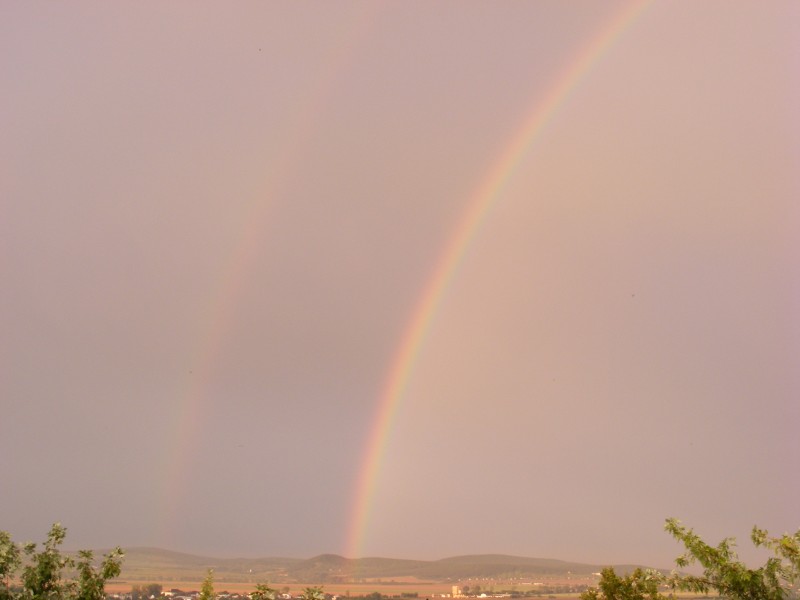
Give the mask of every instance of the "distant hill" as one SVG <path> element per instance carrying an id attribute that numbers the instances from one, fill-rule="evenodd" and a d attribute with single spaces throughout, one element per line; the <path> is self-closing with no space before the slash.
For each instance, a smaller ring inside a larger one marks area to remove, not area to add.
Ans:
<path id="1" fill-rule="evenodd" d="M 281 558 L 219 558 L 200 556 L 154 548 L 128 548 L 124 559 L 121 579 L 132 581 L 201 581 L 209 568 L 214 569 L 216 582 L 249 582 L 268 581 L 273 584 L 290 583 L 342 583 L 351 581 L 399 578 L 414 578 L 419 580 L 440 582 L 464 580 L 471 578 L 490 578 L 499 579 L 571 576 L 588 576 L 601 570 L 604 565 L 585 564 L 552 559 L 532 558 L 496 554 L 456 556 L 433 561 L 381 558 L 375 557 L 352 559 L 332 554 L 325 554 L 307 559 Z M 613 565 L 618 572 L 627 572 L 639 565 Z"/>
<path id="2" fill-rule="evenodd" d="M 282 581 L 286 580 L 286 569 L 295 563 L 302 563 L 303 559 L 273 558 L 218 558 L 201 556 L 154 548 L 126 548 L 120 579 L 139 581 L 202 581 L 209 569 L 214 569 L 216 581 Z"/>

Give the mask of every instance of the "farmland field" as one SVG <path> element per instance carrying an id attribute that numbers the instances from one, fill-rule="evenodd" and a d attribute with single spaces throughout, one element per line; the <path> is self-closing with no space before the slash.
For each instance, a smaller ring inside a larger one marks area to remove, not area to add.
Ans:
<path id="1" fill-rule="evenodd" d="M 395 580 L 380 580 L 352 583 L 334 583 L 328 584 L 308 583 L 270 584 L 280 590 L 287 589 L 293 596 L 298 595 L 307 587 L 320 585 L 328 593 L 341 596 L 364 596 L 377 592 L 387 596 L 397 596 L 416 593 L 421 598 L 449 596 L 453 585 L 459 582 L 418 581 L 411 578 L 399 578 Z M 225 592 L 241 594 L 251 592 L 260 581 L 246 582 L 228 582 L 215 580 L 215 588 L 218 593 Z M 174 588 L 186 591 L 195 591 L 200 589 L 202 580 L 177 581 L 172 579 L 164 581 L 152 579 L 146 582 L 161 583 L 165 591 Z M 523 592 L 535 589 L 533 585 L 510 581 L 494 581 L 481 587 L 485 590 L 516 590 Z M 132 585 L 142 584 L 144 580 L 128 580 L 120 579 L 109 582 L 106 586 L 106 590 L 111 593 L 118 593 L 130 591 Z M 544 585 L 594 585 L 597 579 L 589 578 L 578 580 L 557 579 L 543 580 Z M 559 598 L 576 598 L 580 595 L 577 593 L 553 594 Z M 545 599 L 552 594 L 544 594 Z M 462 585 L 470 582 L 460 582 Z"/>

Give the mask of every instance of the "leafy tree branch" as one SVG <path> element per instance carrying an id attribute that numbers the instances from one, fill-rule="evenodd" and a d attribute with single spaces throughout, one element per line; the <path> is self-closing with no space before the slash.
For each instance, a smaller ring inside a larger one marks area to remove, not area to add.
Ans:
<path id="1" fill-rule="evenodd" d="M 99 566 L 95 566 L 93 553 L 88 550 L 79 551 L 77 559 L 61 553 L 60 547 L 66 537 L 66 529 L 59 523 L 55 523 L 50 530 L 43 548 L 38 552 L 36 543 L 27 543 L 20 547 L 12 541 L 11 537 L 5 530 L 0 532 L 0 600 L 103 600 L 105 596 L 105 582 L 119 575 L 124 554 L 120 548 L 116 548 L 102 560 Z M 11 588 L 11 582 L 24 562 L 20 577 L 21 589 Z M 75 571 L 78 579 L 66 578 L 64 572 Z"/>

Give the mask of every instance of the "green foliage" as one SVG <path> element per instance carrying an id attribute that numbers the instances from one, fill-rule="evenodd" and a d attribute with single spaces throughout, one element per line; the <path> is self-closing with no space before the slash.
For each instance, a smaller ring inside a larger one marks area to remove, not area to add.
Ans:
<path id="1" fill-rule="evenodd" d="M 13 542 L 10 535 L 4 531 L 0 531 L 0 600 L 10 600 L 12 596 L 10 585 L 10 581 L 12 576 L 21 565 L 21 558 L 19 548 Z"/>
<path id="2" fill-rule="evenodd" d="M 73 596 L 77 600 L 103 600 L 105 596 L 105 582 L 120 575 L 123 553 L 120 548 L 115 548 L 110 554 L 105 556 L 99 568 L 94 567 L 92 551 L 86 550 L 79 551 L 79 558 L 74 564 L 78 572 L 77 591 Z"/>
<path id="3" fill-rule="evenodd" d="M 131 586 L 131 600 L 149 600 L 151 597 L 158 598 L 162 595 L 163 587 L 160 583 L 150 583 L 141 585 L 135 584 Z"/>
<path id="4" fill-rule="evenodd" d="M 303 590 L 302 600 L 324 600 L 325 596 L 322 587 L 308 587 Z"/>
<path id="5" fill-rule="evenodd" d="M 277 590 L 273 589 L 267 583 L 256 584 L 256 590 L 250 594 L 251 600 L 275 600 L 277 596 Z"/>
<path id="6" fill-rule="evenodd" d="M 764 547 L 773 551 L 775 560 L 779 563 L 776 570 L 780 577 L 791 587 L 795 586 L 800 578 L 800 529 L 793 535 L 785 534 L 780 537 L 770 537 L 767 531 L 754 527 L 751 534 L 751 540 L 756 547 Z"/>
<path id="7" fill-rule="evenodd" d="M 734 600 L 782 600 L 792 594 L 800 569 L 800 531 L 793 535 L 786 534 L 779 538 L 769 537 L 768 532 L 754 527 L 750 538 L 757 547 L 766 547 L 774 553 L 761 568 L 751 569 L 737 559 L 734 538 L 725 538 L 716 546 L 712 546 L 703 541 L 693 530 L 685 527 L 677 519 L 671 518 L 666 521 L 665 530 L 684 545 L 686 552 L 675 560 L 679 569 L 698 563 L 703 569 L 703 574 L 698 576 L 673 573 L 666 581 L 675 590 L 704 593 L 714 590 L 721 596 Z"/>
<path id="8" fill-rule="evenodd" d="M 28 560 L 28 564 L 24 568 L 22 573 L 23 597 L 37 600 L 59 599 L 66 597 L 70 587 L 62 578 L 62 573 L 64 569 L 70 566 L 72 561 L 67 557 L 62 555 L 59 549 L 66 535 L 66 529 L 59 523 L 55 523 L 48 534 L 47 540 L 42 551 L 37 553 L 35 543 L 24 544 L 23 551 Z"/>
<path id="9" fill-rule="evenodd" d="M 200 592 L 198 596 L 198 600 L 216 600 L 217 596 L 214 590 L 213 577 L 213 570 L 208 568 L 207 574 L 202 584 Z"/>
<path id="10" fill-rule="evenodd" d="M 99 567 L 94 566 L 93 552 L 86 550 L 79 551 L 77 559 L 61 554 L 60 547 L 66 535 L 66 528 L 56 522 L 52 527 L 42 550 L 38 553 L 36 543 L 27 543 L 21 549 L 12 541 L 8 532 L 0 531 L 0 577 L 2 581 L 0 588 L 0 600 L 102 600 L 105 596 L 104 588 L 107 580 L 119 576 L 123 554 L 121 549 L 115 548 L 109 555 L 105 556 Z M 20 591 L 11 590 L 10 581 L 22 564 L 23 556 L 25 564 L 20 577 L 22 586 Z M 74 571 L 78 579 L 65 579 L 64 571 Z"/>
<path id="11" fill-rule="evenodd" d="M 638 567 L 631 573 L 623 577 L 618 576 L 612 567 L 602 569 L 599 588 L 593 588 L 581 593 L 581 600 L 663 600 L 664 596 L 658 592 L 659 581 L 659 574 L 651 571 L 644 571 Z"/>
<path id="12" fill-rule="evenodd" d="M 797 597 L 796 585 L 800 579 L 800 530 L 793 535 L 785 534 L 780 537 L 770 537 L 767 531 L 754 527 L 751 536 L 753 545 L 771 550 L 773 554 L 761 568 L 751 569 L 737 559 L 734 538 L 725 538 L 717 546 L 712 546 L 703 541 L 693 530 L 685 527 L 677 519 L 671 518 L 665 522 L 665 530 L 684 545 L 686 552 L 676 559 L 676 565 L 680 570 L 699 563 L 703 570 L 702 575 L 689 575 L 673 571 L 668 577 L 657 572 L 638 569 L 628 576 L 619 577 L 612 568 L 603 569 L 599 586 L 581 594 L 581 600 L 660 600 L 666 597 L 658 592 L 659 585 L 667 585 L 674 591 L 706 594 L 713 592 L 729 600 L 784 600 Z"/>

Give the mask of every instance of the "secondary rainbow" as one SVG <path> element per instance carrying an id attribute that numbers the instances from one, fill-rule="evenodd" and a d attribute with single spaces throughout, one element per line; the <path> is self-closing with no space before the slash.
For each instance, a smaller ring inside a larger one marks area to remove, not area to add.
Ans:
<path id="1" fill-rule="evenodd" d="M 546 95 L 536 101 L 533 108 L 492 166 L 471 198 L 437 261 L 418 301 L 398 346 L 386 378 L 368 440 L 356 487 L 346 546 L 346 555 L 355 558 L 361 556 L 363 544 L 369 525 L 373 498 L 382 460 L 387 447 L 393 421 L 431 324 L 467 250 L 476 233 L 524 157 L 541 133 L 585 76 L 626 29 L 630 27 L 649 4 L 650 0 L 627 3 L 576 53 L 550 87 Z"/>
<path id="2" fill-rule="evenodd" d="M 246 199 L 240 205 L 238 233 L 223 264 L 214 293 L 209 295 L 197 328 L 197 338 L 187 359 L 188 375 L 184 377 L 185 387 L 175 396 L 170 439 L 166 444 L 165 459 L 162 463 L 160 510 L 155 527 L 162 543 L 172 545 L 180 532 L 180 507 L 186 502 L 190 482 L 200 469 L 194 458 L 208 422 L 210 400 L 206 397 L 216 377 L 216 366 L 237 320 L 236 310 L 247 289 L 249 279 L 263 250 L 262 245 L 275 206 L 302 165 L 303 158 L 318 131 L 318 125 L 342 74 L 353 61 L 364 40 L 373 29 L 372 24 L 381 6 L 370 3 L 355 7 L 332 48 L 323 58 L 319 76 L 307 95 L 298 99 L 295 111 L 286 117 L 293 125 L 282 153 L 265 166 L 251 185 L 240 187 Z"/>

